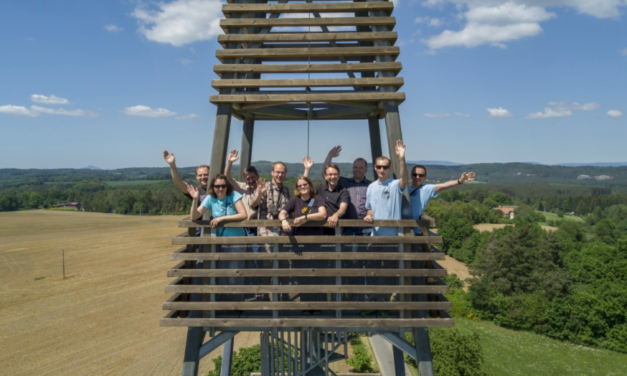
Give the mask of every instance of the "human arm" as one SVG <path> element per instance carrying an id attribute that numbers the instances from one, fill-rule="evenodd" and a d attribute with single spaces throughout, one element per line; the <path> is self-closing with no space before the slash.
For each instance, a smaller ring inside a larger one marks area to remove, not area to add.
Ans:
<path id="1" fill-rule="evenodd" d="M 179 173 L 175 163 L 175 157 L 173 153 L 169 153 L 167 150 L 163 150 L 163 154 L 165 161 L 169 164 L 172 180 L 177 187 L 182 193 L 186 194 L 188 193 L 187 189 L 187 185 L 182 179 Z"/>
<path id="2" fill-rule="evenodd" d="M 224 171 L 224 175 L 229 178 L 229 179 L 234 186 L 238 186 L 238 184 L 236 180 L 230 176 L 231 174 L 232 167 L 233 163 L 239 159 L 238 155 L 238 151 L 234 149 L 230 152 Z"/>
<path id="3" fill-rule="evenodd" d="M 278 218 L 281 222 L 281 226 L 284 232 L 288 233 L 291 231 L 291 227 L 287 221 L 288 212 L 285 210 L 281 210 L 280 214 L 279 212 Z"/>
<path id="4" fill-rule="evenodd" d="M 307 214 L 308 215 L 303 214 L 303 215 L 295 218 L 294 220 L 294 224 L 297 225 L 305 222 L 308 220 L 317 221 L 321 221 L 326 219 L 326 209 L 324 205 L 324 203 L 322 206 L 318 207 L 318 211 L 317 213 Z"/>
<path id="5" fill-rule="evenodd" d="M 399 160 L 400 179 L 399 186 L 402 191 L 407 185 L 408 183 L 408 174 L 405 161 L 405 146 L 401 140 L 397 140 L 395 150 Z"/>
<path id="6" fill-rule="evenodd" d="M 223 216 L 215 218 L 211 221 L 211 227 L 213 228 L 217 227 L 219 223 L 232 222 L 245 220 L 247 217 L 246 211 L 243 203 L 241 199 L 235 202 L 235 208 L 237 212 L 236 214 L 228 215 Z"/>
<path id="7" fill-rule="evenodd" d="M 350 202 L 350 197 L 348 191 L 344 189 L 340 194 L 340 205 L 338 210 L 332 215 L 327 217 L 327 223 L 330 228 L 334 228 L 338 225 L 339 218 L 343 217 L 347 209 Z"/>
<path id="8" fill-rule="evenodd" d="M 261 204 L 262 200 L 262 196 L 266 193 L 268 189 L 268 185 L 266 184 L 265 179 L 260 177 L 258 180 L 257 185 L 257 189 L 253 198 L 250 205 L 252 208 L 256 208 Z"/>
<path id="9" fill-rule="evenodd" d="M 326 174 L 325 167 L 330 164 L 331 164 L 333 158 L 338 157 L 341 151 L 341 147 L 342 146 L 338 145 L 334 147 L 328 152 L 327 156 L 324 161 L 321 174 L 322 178 L 325 179 L 325 172 Z"/>
<path id="10" fill-rule="evenodd" d="M 438 184 L 437 184 L 435 189 L 435 193 L 439 193 L 440 191 L 454 187 L 465 183 L 470 181 L 474 181 L 475 179 L 475 173 L 473 172 L 468 172 L 470 173 L 463 172 L 461 176 L 458 180 L 452 180 L 444 183 Z"/>
<path id="11" fill-rule="evenodd" d="M 202 217 L 207 210 L 207 208 L 203 206 L 198 206 L 199 194 L 198 189 L 190 185 L 186 185 L 186 192 L 193 198 L 190 211 L 190 219 L 195 220 Z"/>
<path id="12" fill-rule="evenodd" d="M 309 156 L 305 156 L 302 160 L 304 167 L 304 171 L 303 176 L 308 177 L 309 177 L 309 173 L 314 163 L 314 162 Z"/>
<path id="13" fill-rule="evenodd" d="M 368 209 L 367 212 L 366 216 L 364 217 L 364 221 L 366 221 L 368 223 L 373 223 L 374 219 L 373 220 L 373 215 L 372 210 Z"/>

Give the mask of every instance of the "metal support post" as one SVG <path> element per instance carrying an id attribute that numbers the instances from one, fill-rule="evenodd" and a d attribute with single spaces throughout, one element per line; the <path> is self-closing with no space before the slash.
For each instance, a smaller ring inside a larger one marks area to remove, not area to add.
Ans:
<path id="1" fill-rule="evenodd" d="M 432 376 L 435 374 L 433 372 L 432 357 L 429 338 L 428 328 L 415 328 L 413 331 L 413 335 L 417 354 L 418 370 L 420 376 Z"/>
<path id="2" fill-rule="evenodd" d="M 182 376 L 198 376 L 198 366 L 200 358 L 200 349 L 205 336 L 205 331 L 197 327 L 189 327 L 187 333 L 186 345 L 184 355 L 184 359 L 182 372 Z"/>
<path id="3" fill-rule="evenodd" d="M 244 172 L 246 168 L 250 166 L 251 162 L 252 150 L 253 144 L 254 122 L 254 118 L 245 118 L 243 125 L 243 129 L 241 147 L 241 154 L 239 172 L 239 180 L 244 182 Z"/>
<path id="4" fill-rule="evenodd" d="M 376 158 L 382 156 L 382 150 L 381 135 L 378 117 L 374 116 L 368 117 L 368 121 L 370 140 L 372 160 L 372 168 L 374 172 L 374 180 L 378 179 L 377 178 L 376 171 L 374 171 L 374 166 L 376 162 Z"/>
<path id="5" fill-rule="evenodd" d="M 230 339 L 223 345 L 221 371 L 220 376 L 231 376 L 231 369 L 233 357 L 234 339 Z"/>

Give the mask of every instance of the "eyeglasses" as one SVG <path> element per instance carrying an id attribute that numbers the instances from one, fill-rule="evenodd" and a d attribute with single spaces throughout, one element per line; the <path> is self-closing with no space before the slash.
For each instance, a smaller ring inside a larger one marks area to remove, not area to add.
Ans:
<path id="1" fill-rule="evenodd" d="M 217 184 L 212 187 L 215 189 L 224 189 L 228 186 L 225 184 Z"/>
<path id="2" fill-rule="evenodd" d="M 378 169 L 382 169 L 386 170 L 390 168 L 389 164 L 388 166 L 381 165 L 377 165 L 376 164 L 375 169 L 380 170 Z"/>
<path id="3" fill-rule="evenodd" d="M 308 188 L 309 186 L 309 184 L 301 184 L 297 185 L 297 188 Z"/>
<path id="4" fill-rule="evenodd" d="M 426 174 L 422 174 L 412 173 L 412 177 L 418 177 L 422 178 L 426 176 Z"/>

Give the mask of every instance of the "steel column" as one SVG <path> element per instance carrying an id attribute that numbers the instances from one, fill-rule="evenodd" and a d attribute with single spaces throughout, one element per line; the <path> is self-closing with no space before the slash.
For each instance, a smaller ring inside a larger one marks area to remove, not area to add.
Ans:
<path id="1" fill-rule="evenodd" d="M 382 156 L 382 150 L 381 135 L 378 117 L 372 116 L 368 118 L 369 131 L 371 148 L 372 162 L 372 168 L 374 172 L 374 179 L 377 179 L 376 171 L 374 169 L 375 162 L 378 157 Z"/>

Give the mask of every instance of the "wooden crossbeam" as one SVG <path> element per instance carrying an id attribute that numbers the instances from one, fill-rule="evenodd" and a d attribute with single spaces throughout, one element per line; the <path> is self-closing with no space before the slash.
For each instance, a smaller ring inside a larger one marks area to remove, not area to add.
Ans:
<path id="1" fill-rule="evenodd" d="M 280 42 L 317 42 L 334 41 L 338 42 L 345 41 L 355 41 L 359 42 L 368 41 L 389 41 L 392 45 L 397 39 L 397 32 L 334 32 L 326 33 L 318 32 L 316 33 L 279 33 L 257 34 L 226 34 L 218 36 L 218 42 L 224 46 L 228 43 L 257 43 Z"/>
<path id="2" fill-rule="evenodd" d="M 364 56 L 391 56 L 395 59 L 400 53 L 399 47 L 349 47 L 345 48 L 329 47 L 321 48 L 267 48 L 245 49 L 222 49 L 216 51 L 216 56 L 221 62 L 225 59 L 242 58 L 279 58 L 318 57 L 341 56 L 345 57 Z"/>
<path id="3" fill-rule="evenodd" d="M 358 328 L 362 327 L 381 328 L 404 328 L 427 327 L 453 327 L 455 322 L 451 319 L 431 318 L 405 319 L 372 319 L 368 318 L 352 319 L 317 318 L 295 319 L 280 318 L 276 319 L 236 319 L 222 318 L 208 319 L 204 318 L 200 319 L 180 318 L 165 318 L 161 320 L 160 326 L 197 327 L 234 328 L 251 327 L 268 328 L 266 327 L 309 328 Z"/>
<path id="4" fill-rule="evenodd" d="M 377 26 L 386 27 L 390 30 L 395 26 L 396 22 L 395 17 L 339 17 L 337 18 L 268 18 L 264 19 L 260 18 L 248 19 L 224 19 L 220 20 L 220 27 L 226 32 L 229 28 L 274 27 L 298 27 L 321 26 Z"/>
<path id="5" fill-rule="evenodd" d="M 362 86 L 378 86 L 383 85 L 401 87 L 404 83 L 403 78 L 346 78 L 344 79 L 260 79 L 212 80 L 212 87 L 218 90 L 225 88 L 237 88 L 235 89 L 248 88 L 275 87 L 339 87 Z"/>
<path id="6" fill-rule="evenodd" d="M 332 73 L 355 72 L 365 72 L 388 71 L 398 74 L 402 68 L 401 62 L 389 62 L 387 63 L 358 63 L 336 64 L 220 64 L 214 65 L 214 72 L 221 76 L 222 74 L 243 73 L 261 74 L 264 73 L 283 73 L 287 74 L 300 73 Z"/>
<path id="7" fill-rule="evenodd" d="M 162 309 L 167 310 L 245 310 L 340 310 L 440 310 L 451 309 L 453 305 L 449 302 L 312 302 L 304 302 L 299 302 L 167 302 L 163 304 Z"/>
<path id="8" fill-rule="evenodd" d="M 255 237 L 189 237 L 186 233 L 182 236 L 177 236 L 172 239 L 172 245 L 199 244 L 222 244 L 226 245 L 251 244 L 289 244 L 293 245 L 304 244 L 322 244 L 326 243 L 341 244 L 427 244 L 442 244 L 442 237 L 438 236 L 425 236 L 407 237 L 385 236 L 336 236 L 332 237 L 318 236 L 269 236 L 261 238 Z"/>
<path id="9" fill-rule="evenodd" d="M 334 277 L 338 276 L 347 277 L 440 277 L 448 275 L 446 270 L 428 269 L 344 269 L 338 270 L 333 268 L 327 269 L 311 269 L 294 268 L 290 269 L 171 269 L 167 272 L 168 277 Z"/>
<path id="10" fill-rule="evenodd" d="M 227 103 L 251 103 L 274 102 L 278 103 L 291 102 L 350 102 L 373 101 L 397 101 L 400 105 L 405 99 L 405 94 L 401 92 L 393 93 L 350 93 L 328 94 L 319 94 L 315 93 L 307 94 L 261 94 L 239 95 L 210 95 L 210 102 L 214 104 Z"/>
<path id="11" fill-rule="evenodd" d="M 347 2 L 340 3 L 316 3 L 294 4 L 223 4 L 222 11 L 228 19 L 232 13 L 304 13 L 317 12 L 322 13 L 345 12 L 351 12 L 384 11 L 387 15 L 391 14 L 394 8 L 394 4 L 390 2 L 360 2 L 357 3 Z"/>
<path id="12" fill-rule="evenodd" d="M 389 293 L 422 294 L 445 293 L 450 292 L 450 287 L 446 285 L 430 286 L 421 285 L 417 286 L 385 285 L 189 285 L 172 284 L 166 285 L 165 292 L 174 293 L 199 293 L 238 294 L 279 293 L 287 293 L 291 294 L 306 293 L 343 293 L 368 294 Z"/>
<path id="13" fill-rule="evenodd" d="M 403 260 L 407 261 L 444 260 L 445 254 L 438 252 L 430 253 L 422 252 L 418 253 L 401 252 L 363 252 L 303 252 L 297 253 L 293 252 L 257 253 L 248 252 L 244 253 L 230 253 L 178 252 L 171 255 L 170 260 L 209 260 L 213 261 L 236 260 L 378 260 L 387 260 L 396 261 Z"/>

